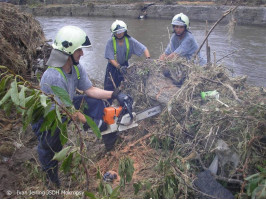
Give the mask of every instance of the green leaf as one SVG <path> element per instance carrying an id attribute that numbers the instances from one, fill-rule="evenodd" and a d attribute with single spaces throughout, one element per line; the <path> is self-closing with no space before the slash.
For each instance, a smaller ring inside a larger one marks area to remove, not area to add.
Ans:
<path id="1" fill-rule="evenodd" d="M 0 92 L 4 91 L 5 89 L 6 91 L 6 83 L 14 76 L 12 75 L 6 75 L 5 77 L 1 78 L 0 87 Z"/>
<path id="2" fill-rule="evenodd" d="M 51 135 L 53 136 L 59 124 L 58 120 L 56 118 L 52 123 L 50 128 L 49 128 L 51 131 Z"/>
<path id="3" fill-rule="evenodd" d="M 74 167 L 78 167 L 81 162 L 81 157 L 79 153 L 76 153 L 73 161 L 73 165 Z"/>
<path id="4" fill-rule="evenodd" d="M 0 69 L 6 69 L 8 68 L 2 65 L 0 65 Z"/>
<path id="5" fill-rule="evenodd" d="M 54 105 L 54 103 L 50 102 L 49 101 L 47 105 L 44 109 L 44 117 L 48 116 L 47 115 L 51 110 L 52 105 Z"/>
<path id="6" fill-rule="evenodd" d="M 110 196 L 111 199 L 118 199 L 118 197 L 120 193 L 120 186 L 117 186 L 113 191 Z"/>
<path id="7" fill-rule="evenodd" d="M 50 130 L 53 123 L 54 121 L 55 123 L 56 115 L 55 110 L 51 110 L 47 115 L 44 120 L 44 121 L 41 126 L 40 131 L 42 132 L 48 130 Z"/>
<path id="8" fill-rule="evenodd" d="M 59 152 L 56 152 L 52 160 L 54 160 L 61 161 L 65 159 L 67 154 L 71 147 L 72 146 L 69 146 L 63 149 Z"/>
<path id="9" fill-rule="evenodd" d="M 95 122 L 88 116 L 84 114 L 84 115 L 86 119 L 88 124 L 94 133 L 97 137 L 98 138 L 100 139 L 101 138 L 101 134 L 99 129 Z"/>
<path id="10" fill-rule="evenodd" d="M 96 175 L 97 179 L 102 179 L 102 176 L 101 175 L 99 165 L 97 168 L 97 177 Z"/>
<path id="11" fill-rule="evenodd" d="M 25 108 L 26 103 L 25 96 L 25 92 L 27 88 L 25 86 L 21 86 L 21 89 L 19 93 L 19 98 L 20 106 L 24 108 Z"/>
<path id="12" fill-rule="evenodd" d="M 264 184 L 262 184 L 257 187 L 255 189 L 252 193 L 252 194 L 251 198 L 254 199 L 265 199 L 266 197 L 266 185 Z"/>
<path id="13" fill-rule="evenodd" d="M 69 95 L 67 91 L 57 86 L 51 86 L 51 88 L 54 94 L 59 97 L 60 100 L 68 107 L 68 106 L 72 106 L 73 105 L 71 100 L 70 99 Z"/>
<path id="14" fill-rule="evenodd" d="M 34 104 L 27 110 L 26 115 L 26 117 L 24 122 L 23 123 L 23 130 L 25 131 L 28 126 L 32 120 L 32 117 L 35 104 Z"/>
<path id="15" fill-rule="evenodd" d="M 108 184 L 106 184 L 106 188 L 109 195 L 111 195 L 113 191 L 111 186 Z"/>
<path id="16" fill-rule="evenodd" d="M 66 173 L 69 172 L 71 168 L 71 165 L 73 157 L 73 153 L 70 153 L 67 157 L 63 162 L 61 166 L 61 168 L 65 174 Z"/>
<path id="17" fill-rule="evenodd" d="M 11 90 L 8 90 L 4 97 L 2 98 L 0 102 L 0 106 L 3 104 L 10 98 L 11 94 Z"/>
<path id="18" fill-rule="evenodd" d="M 133 185 L 134 189 L 134 194 L 137 195 L 140 190 L 141 186 L 141 184 L 139 181 L 138 183 L 134 183 Z"/>
<path id="19" fill-rule="evenodd" d="M 59 124 L 60 134 L 60 140 L 62 145 L 63 145 L 68 141 L 67 126 L 68 122 L 67 121 L 63 122 L 65 123 Z"/>
<path id="20" fill-rule="evenodd" d="M 60 122 L 61 124 L 62 122 L 62 120 L 60 112 L 59 107 L 58 105 L 55 105 L 55 107 L 57 118 Z"/>
<path id="21" fill-rule="evenodd" d="M 91 199 L 96 199 L 95 195 L 93 193 L 86 191 L 85 190 L 84 195 L 90 198 Z"/>
<path id="22" fill-rule="evenodd" d="M 41 104 L 44 108 L 47 107 L 47 103 L 46 102 L 48 97 L 46 95 L 42 94 L 40 96 L 40 100 Z"/>
<path id="23" fill-rule="evenodd" d="M 256 173 L 256 174 L 251 175 L 248 177 L 244 179 L 248 181 L 250 181 L 248 180 L 253 179 L 259 176 L 260 173 Z"/>
<path id="24" fill-rule="evenodd" d="M 11 84 L 11 90 L 10 88 L 11 92 L 11 98 L 15 105 L 19 105 L 19 96 L 18 91 L 16 78 Z"/>

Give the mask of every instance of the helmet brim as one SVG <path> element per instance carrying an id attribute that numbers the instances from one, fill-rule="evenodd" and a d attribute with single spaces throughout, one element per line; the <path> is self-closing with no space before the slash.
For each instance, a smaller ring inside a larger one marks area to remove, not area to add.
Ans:
<path id="1" fill-rule="evenodd" d="M 174 21 L 176 22 L 172 22 L 172 25 L 182 26 L 186 26 L 186 24 L 182 22 L 178 21 Z"/>
<path id="2" fill-rule="evenodd" d="M 119 34 L 126 32 L 126 29 L 120 29 L 115 31 L 112 33 Z"/>

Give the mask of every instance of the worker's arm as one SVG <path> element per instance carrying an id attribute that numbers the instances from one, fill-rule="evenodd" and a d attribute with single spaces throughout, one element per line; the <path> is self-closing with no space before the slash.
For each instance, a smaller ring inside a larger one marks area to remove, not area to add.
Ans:
<path id="1" fill-rule="evenodd" d="M 166 60 L 172 60 L 178 57 L 178 54 L 174 52 L 170 54 L 171 55 L 166 56 Z"/>
<path id="2" fill-rule="evenodd" d="M 144 50 L 144 54 L 146 58 L 150 58 L 150 54 L 148 49 L 147 48 Z"/>
<path id="3" fill-rule="evenodd" d="M 115 60 L 108 59 L 110 60 L 108 61 L 114 66 L 119 69 L 120 69 L 120 64 Z"/>
<path id="4" fill-rule="evenodd" d="M 85 91 L 85 94 L 90 97 L 92 98 L 99 99 L 110 99 L 112 96 L 113 91 L 109 91 L 105 90 L 95 87 L 91 87 Z"/>

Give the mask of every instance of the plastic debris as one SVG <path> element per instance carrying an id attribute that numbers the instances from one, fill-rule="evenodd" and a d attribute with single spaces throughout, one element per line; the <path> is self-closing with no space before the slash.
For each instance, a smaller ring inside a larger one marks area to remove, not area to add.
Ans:
<path id="1" fill-rule="evenodd" d="M 116 173 L 106 172 L 103 177 L 103 180 L 107 182 L 113 182 L 114 179 L 117 179 L 117 174 Z"/>

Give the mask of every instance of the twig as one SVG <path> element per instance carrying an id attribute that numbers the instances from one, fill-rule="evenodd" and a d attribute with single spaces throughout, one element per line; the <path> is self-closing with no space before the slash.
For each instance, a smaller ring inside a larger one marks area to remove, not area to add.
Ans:
<path id="1" fill-rule="evenodd" d="M 230 9 L 226 11 L 220 19 L 216 21 L 216 22 L 209 31 L 207 35 L 202 43 L 196 52 L 195 55 L 197 55 L 203 46 L 205 42 L 208 38 L 210 34 L 213 30 L 223 19 L 224 18 L 229 14 L 233 12 L 238 6 L 236 6 L 232 9 Z"/>
<path id="2" fill-rule="evenodd" d="M 219 82 L 230 90 L 232 91 L 230 92 L 232 92 L 235 99 L 240 103 L 242 102 L 242 100 L 238 98 L 237 94 L 236 93 L 231 85 L 222 83 L 219 79 Z"/>
<path id="3" fill-rule="evenodd" d="M 233 51 L 224 56 L 215 62 L 217 63 L 223 59 L 237 52 L 245 49 L 246 48 L 241 48 L 243 49 L 235 50 Z"/>
<path id="4" fill-rule="evenodd" d="M 110 72 L 109 71 L 109 75 L 115 89 L 117 88 L 117 87 Z"/>

